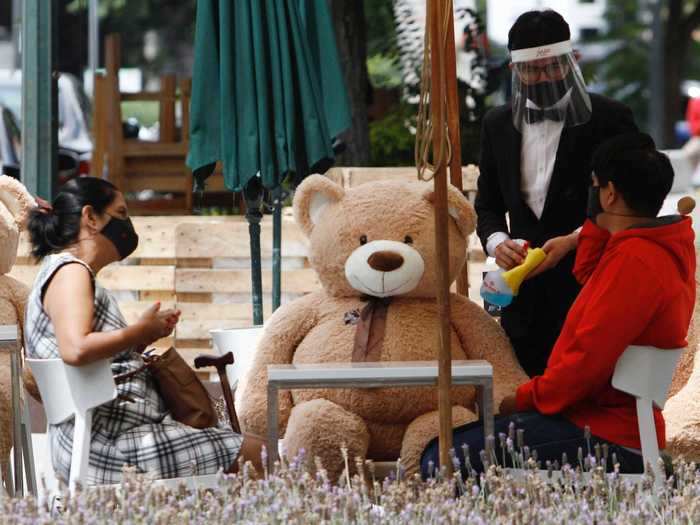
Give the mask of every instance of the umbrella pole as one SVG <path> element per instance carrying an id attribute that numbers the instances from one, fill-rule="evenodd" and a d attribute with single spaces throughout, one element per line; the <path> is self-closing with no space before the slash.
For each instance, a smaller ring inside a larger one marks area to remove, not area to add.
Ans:
<path id="1" fill-rule="evenodd" d="M 452 447 L 452 406 L 450 393 L 451 383 L 451 348 L 449 258 L 448 235 L 447 182 L 446 161 L 442 158 L 437 166 L 434 175 L 434 201 L 436 253 L 437 263 L 436 270 L 437 304 L 439 324 L 438 383 L 439 431 L 439 455 L 441 468 L 445 468 L 449 475 L 453 471 L 449 453 Z M 445 89 L 445 36 L 443 27 L 447 10 L 453 3 L 449 0 L 428 0 L 430 32 L 431 60 L 431 82 L 430 107 L 433 130 L 433 153 L 440 151 L 445 141 L 447 118 L 444 112 L 446 108 L 442 103 L 446 96 Z M 454 38 L 446 45 L 454 45 Z"/>
<path id="2" fill-rule="evenodd" d="M 246 208 L 246 216 L 249 226 L 250 247 L 251 255 L 251 269 L 253 316 L 253 325 L 263 325 L 263 307 L 261 266 L 260 225 L 263 216 L 262 212 L 263 192 L 262 186 L 257 178 L 252 178 L 245 187 L 243 192 Z"/>
<path id="3" fill-rule="evenodd" d="M 272 266 L 273 277 L 272 290 L 272 309 L 273 313 L 280 306 L 281 300 L 281 244 L 282 222 L 282 202 L 284 193 L 281 187 L 277 187 L 272 193 L 274 210 L 273 211 L 273 243 Z"/>
<path id="4" fill-rule="evenodd" d="M 458 97 L 456 73 L 456 52 L 454 28 L 454 10 L 449 9 L 447 15 L 449 19 L 447 27 L 445 58 L 446 92 L 448 130 L 451 147 L 450 176 L 450 183 L 461 191 L 463 189 L 461 149 L 459 103 Z M 457 294 L 468 296 L 469 290 L 468 269 L 469 243 L 467 239 L 467 253 L 465 262 L 457 277 Z"/>

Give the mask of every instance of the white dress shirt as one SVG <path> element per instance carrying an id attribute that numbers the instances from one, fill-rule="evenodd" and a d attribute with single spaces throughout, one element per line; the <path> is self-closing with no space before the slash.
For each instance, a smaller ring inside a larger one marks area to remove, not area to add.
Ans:
<path id="1" fill-rule="evenodd" d="M 555 121 L 546 118 L 539 122 L 530 124 L 523 120 L 522 127 L 522 137 L 520 157 L 521 182 L 520 187 L 524 201 L 530 208 L 539 220 L 543 211 L 553 171 L 560 139 L 565 120 Z M 489 256 L 495 257 L 495 249 L 504 241 L 510 239 L 509 235 L 505 232 L 495 232 L 489 236 L 486 247 Z M 570 92 L 568 92 L 553 108 L 565 107 L 569 102 Z M 525 105 L 530 108 L 539 109 L 533 102 L 528 99 Z"/>

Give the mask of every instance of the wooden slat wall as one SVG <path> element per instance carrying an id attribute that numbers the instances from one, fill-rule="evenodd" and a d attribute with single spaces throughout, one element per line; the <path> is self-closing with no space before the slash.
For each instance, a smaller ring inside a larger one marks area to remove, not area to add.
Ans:
<path id="1" fill-rule="evenodd" d="M 101 285 L 116 293 L 123 314 L 128 322 L 133 322 L 156 300 L 161 301 L 163 308 L 178 307 L 182 312 L 181 320 L 172 339 L 160 341 L 156 346 L 164 348 L 174 343 L 189 361 L 210 347 L 209 329 L 252 325 L 252 307 L 250 303 L 250 258 L 247 221 L 241 216 L 207 217 L 184 216 L 172 217 L 145 216 L 132 218 L 140 239 L 139 246 L 132 256 L 122 263 L 111 265 L 100 272 L 97 279 Z M 315 274 L 306 261 L 307 241 L 292 219 L 290 210 L 285 210 L 283 225 L 283 292 L 288 299 L 316 290 L 320 286 Z M 31 258 L 28 238 L 24 234 L 20 240 L 17 262 L 10 275 L 31 287 L 39 268 Z M 272 250 L 272 223 L 270 217 L 265 217 L 261 226 L 262 255 L 264 267 L 269 267 Z M 270 315 L 271 274 L 267 269 L 263 271 L 266 317 Z"/>

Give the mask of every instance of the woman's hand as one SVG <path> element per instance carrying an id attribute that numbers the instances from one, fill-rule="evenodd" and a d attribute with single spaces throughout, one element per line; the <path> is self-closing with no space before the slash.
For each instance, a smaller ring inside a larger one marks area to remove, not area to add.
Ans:
<path id="1" fill-rule="evenodd" d="M 142 344 L 149 345 L 160 339 L 171 335 L 179 319 L 181 311 L 174 309 L 160 310 L 161 304 L 157 302 L 143 313 L 136 324 L 139 326 L 142 336 Z"/>

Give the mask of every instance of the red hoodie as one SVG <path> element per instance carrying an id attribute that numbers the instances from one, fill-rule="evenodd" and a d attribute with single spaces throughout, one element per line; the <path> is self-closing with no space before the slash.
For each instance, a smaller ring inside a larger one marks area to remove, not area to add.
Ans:
<path id="1" fill-rule="evenodd" d="M 580 233 L 574 275 L 584 286 L 571 309 L 542 376 L 537 376 L 517 389 L 516 404 L 518 411 L 537 411 L 543 414 L 562 414 L 579 427 L 589 426 L 592 434 L 615 444 L 640 449 L 640 443 L 634 398 L 613 388 L 611 380 L 617 360 L 629 345 L 648 345 L 668 349 L 684 347 L 695 300 L 695 270 L 696 264 L 692 223 L 690 218 L 658 220 L 654 225 L 630 229 L 611 235 L 588 220 Z M 660 448 L 665 448 L 665 426 L 661 411 L 655 408 L 656 429 Z"/>

